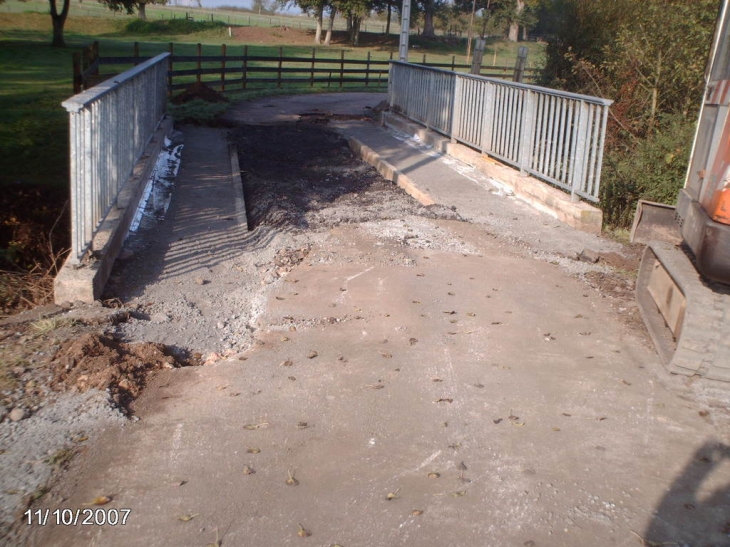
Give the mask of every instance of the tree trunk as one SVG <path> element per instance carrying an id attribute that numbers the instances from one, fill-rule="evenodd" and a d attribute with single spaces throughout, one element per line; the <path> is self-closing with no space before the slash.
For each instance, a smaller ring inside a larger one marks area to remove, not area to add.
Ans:
<path id="1" fill-rule="evenodd" d="M 138 5 L 138 18 L 141 20 L 145 21 L 147 20 L 146 13 L 146 3 L 144 2 L 139 2 Z"/>
<path id="2" fill-rule="evenodd" d="M 519 23 L 521 15 L 524 10 L 525 6 L 525 0 L 516 0 L 515 10 L 513 19 L 511 22 L 510 20 L 508 39 L 511 42 L 519 42 L 519 33 L 520 25 Z"/>
<path id="3" fill-rule="evenodd" d="M 434 17 L 434 0 L 426 0 L 425 4 L 424 19 L 424 27 L 422 35 L 425 37 L 434 37 L 435 35 L 433 19 Z"/>
<path id="4" fill-rule="evenodd" d="M 329 17 L 328 26 L 324 42 L 325 47 L 331 45 L 331 41 L 333 30 L 334 22 L 336 15 L 337 10 L 333 5 L 330 9 L 330 13 Z"/>
<path id="5" fill-rule="evenodd" d="M 49 0 L 50 4 L 50 9 L 52 20 L 53 33 L 52 46 L 57 47 L 65 47 L 64 34 L 64 26 L 68 13 L 70 0 L 62 0 L 63 4 L 60 14 L 57 9 L 56 0 Z"/>
<path id="6" fill-rule="evenodd" d="M 391 18 L 392 10 L 392 6 L 390 2 L 389 2 L 387 6 L 387 16 L 386 21 L 385 34 L 388 35 L 390 34 Z"/>
<path id="7" fill-rule="evenodd" d="M 320 44 L 322 35 L 323 19 L 323 14 L 324 6 L 320 5 L 317 10 L 316 17 L 316 28 L 314 41 L 316 44 Z"/>
<path id="8" fill-rule="evenodd" d="M 362 17 L 353 15 L 352 18 L 351 42 L 353 46 L 359 45 L 359 36 L 361 21 Z"/>

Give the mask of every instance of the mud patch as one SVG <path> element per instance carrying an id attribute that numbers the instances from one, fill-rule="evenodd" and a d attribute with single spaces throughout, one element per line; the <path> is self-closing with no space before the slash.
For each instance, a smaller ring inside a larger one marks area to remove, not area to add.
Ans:
<path id="1" fill-rule="evenodd" d="M 164 345 L 146 342 L 130 344 L 118 341 L 111 337 L 93 333 L 85 333 L 80 338 L 65 341 L 56 353 L 50 365 L 53 376 L 51 387 L 55 390 L 72 390 L 84 392 L 90 389 L 109 390 L 113 402 L 122 408 L 127 409 L 131 402 L 139 395 L 145 384 L 147 375 L 154 370 L 177 368 L 189 363 L 178 360 Z"/>
<path id="2" fill-rule="evenodd" d="M 375 170 L 355 157 L 342 136 L 315 123 L 300 122 L 296 124 L 265 126 L 243 126 L 233 133 L 232 140 L 237 144 L 249 224 L 251 229 L 261 226 L 297 231 L 309 230 L 320 231 L 342 224 L 403 218 L 412 215 L 435 219 L 455 219 L 454 212 L 442 206 L 423 207 L 395 185 L 381 177 Z"/>

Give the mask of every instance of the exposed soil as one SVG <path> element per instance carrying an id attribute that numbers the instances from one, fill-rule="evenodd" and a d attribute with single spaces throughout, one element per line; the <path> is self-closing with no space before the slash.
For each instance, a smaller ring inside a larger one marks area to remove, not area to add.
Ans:
<path id="1" fill-rule="evenodd" d="M 428 218 L 457 219 L 457 215 L 448 209 L 438 205 L 425 207 L 410 198 L 354 156 L 342 136 L 317 124 L 300 123 L 295 125 L 245 126 L 233 132 L 232 138 L 237 145 L 243 177 L 249 225 L 251 229 L 261 225 L 291 230 L 320 230 L 344 223 L 359 223 L 375 219 L 400 218 L 404 215 L 414 214 Z M 389 201 L 393 207 L 384 207 Z"/>
<path id="2" fill-rule="evenodd" d="M 186 103 L 197 99 L 212 103 L 223 103 L 228 102 L 228 99 L 220 93 L 200 82 L 195 82 L 195 83 L 188 85 L 182 92 L 171 99 L 171 102 L 178 105 Z"/>

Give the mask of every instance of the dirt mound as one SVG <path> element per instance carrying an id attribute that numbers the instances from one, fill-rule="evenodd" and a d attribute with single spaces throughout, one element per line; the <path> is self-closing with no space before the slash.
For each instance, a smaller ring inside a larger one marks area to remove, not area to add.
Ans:
<path id="1" fill-rule="evenodd" d="M 171 102 L 178 105 L 190 102 L 196 99 L 200 99 L 212 103 L 228 102 L 228 99 L 220 93 L 200 82 L 196 82 L 187 86 L 183 92 L 171 99 Z"/>
<path id="2" fill-rule="evenodd" d="M 164 345 L 145 342 L 130 344 L 120 342 L 112 338 L 94 333 L 85 333 L 81 337 L 63 342 L 54 357 L 50 365 L 53 376 L 51 384 L 52 388 L 59 391 L 72 390 L 83 392 L 89 389 L 109 390 L 115 403 L 124 409 L 139 395 L 145 384 L 147 374 L 155 370 L 184 366 L 189 363 L 182 362 L 172 355 Z"/>

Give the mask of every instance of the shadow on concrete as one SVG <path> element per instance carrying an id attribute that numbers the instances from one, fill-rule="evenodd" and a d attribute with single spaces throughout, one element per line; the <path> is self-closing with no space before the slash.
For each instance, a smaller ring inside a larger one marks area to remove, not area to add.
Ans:
<path id="1" fill-rule="evenodd" d="M 730 478 L 726 472 L 730 467 L 730 445 L 714 440 L 708 441 L 699 448 L 685 467 L 681 475 L 676 479 L 660 502 L 642 538 L 645 545 L 692 545 L 692 547 L 730 547 Z"/>

